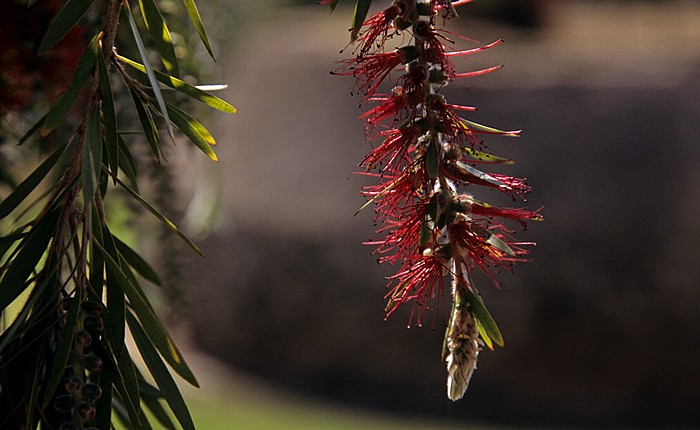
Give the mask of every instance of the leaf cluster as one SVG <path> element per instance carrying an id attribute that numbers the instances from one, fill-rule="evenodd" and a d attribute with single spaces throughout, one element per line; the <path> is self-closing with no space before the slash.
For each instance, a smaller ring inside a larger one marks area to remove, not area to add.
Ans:
<path id="1" fill-rule="evenodd" d="M 0 225 L 11 226 L 0 237 L 0 429 L 63 428 L 111 428 L 113 416 L 131 429 L 151 429 L 146 410 L 165 428 L 175 428 L 175 420 L 183 429 L 194 429 L 192 419 L 171 372 L 195 386 L 199 384 L 144 292 L 141 279 L 161 286 L 161 278 L 139 253 L 115 235 L 103 206 L 111 190 L 120 189 L 201 255 L 201 250 L 139 192 L 138 162 L 127 139 L 117 119 L 129 114 L 140 127 L 139 133 L 159 163 L 164 155 L 162 128 L 174 142 L 176 128 L 210 159 L 218 161 L 213 149 L 216 141 L 200 121 L 169 100 L 166 87 L 220 111 L 235 114 L 235 108 L 222 99 L 180 79 L 180 70 L 171 33 L 156 0 L 139 0 L 133 11 L 127 0 L 66 0 L 54 17 L 39 46 L 39 55 L 49 52 L 75 25 L 82 25 L 89 10 L 105 10 L 103 23 L 83 50 L 70 83 L 42 117 L 18 140 L 23 145 L 34 137 L 66 136 L 62 143 L 0 203 Z M 116 53 L 117 25 L 126 22 L 141 59 L 133 60 Z M 194 0 L 183 0 L 184 9 L 210 55 L 214 55 Z M 137 8 L 165 71 L 161 72 L 149 59 L 153 57 L 133 16 Z M 128 92 L 134 108 L 120 114 L 119 96 Z M 136 352 L 126 348 L 127 329 L 136 343 Z M 81 119 L 77 128 L 67 118 L 76 111 Z M 138 355 L 147 367 L 140 370 L 135 364 Z"/>

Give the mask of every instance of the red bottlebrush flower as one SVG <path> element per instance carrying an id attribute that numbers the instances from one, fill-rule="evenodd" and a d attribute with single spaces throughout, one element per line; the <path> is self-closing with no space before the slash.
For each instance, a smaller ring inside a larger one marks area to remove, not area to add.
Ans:
<path id="1" fill-rule="evenodd" d="M 369 199 L 368 203 L 376 203 L 377 220 L 387 217 L 391 218 L 399 208 L 404 208 L 409 206 L 415 204 L 415 200 L 418 195 L 416 191 L 420 189 L 427 176 L 423 171 L 408 170 L 399 176 L 387 176 L 383 174 L 364 172 L 362 174 L 368 176 L 378 177 L 383 179 L 382 183 L 363 187 L 362 195 Z"/>
<path id="2" fill-rule="evenodd" d="M 508 219 L 518 222 L 524 230 L 526 227 L 526 221 L 539 221 L 543 220 L 543 216 L 537 211 L 530 211 L 524 208 L 505 208 L 492 206 L 482 202 L 478 202 L 469 197 L 466 197 L 466 201 L 468 201 L 471 208 L 471 214 L 489 218 L 492 217 L 496 217 Z"/>
<path id="3" fill-rule="evenodd" d="M 390 119 L 390 125 L 394 125 L 403 119 L 413 117 L 415 109 L 422 101 L 420 96 L 416 91 L 408 92 L 401 86 L 397 86 L 392 89 L 392 93 L 387 96 L 379 96 L 373 97 L 368 101 L 381 101 L 382 103 L 361 115 L 359 119 L 366 119 L 365 131 L 367 132 L 372 129 L 376 129 L 378 125 L 388 119 Z"/>
<path id="4" fill-rule="evenodd" d="M 359 52 L 362 55 L 379 50 L 383 49 L 385 43 L 389 36 L 389 32 L 393 27 L 392 23 L 402 13 L 406 6 L 403 2 L 395 2 L 390 7 L 372 16 L 363 23 L 364 30 L 360 31 L 359 34 L 353 34 L 351 39 L 360 41 Z"/>
<path id="5" fill-rule="evenodd" d="M 356 87 L 362 92 L 367 100 L 374 95 L 381 84 L 395 68 L 402 64 L 406 64 L 417 58 L 418 52 L 415 47 L 409 45 L 390 52 L 370 55 L 361 55 L 356 58 L 342 61 L 340 67 L 331 73 L 336 75 L 351 76 L 356 77 Z"/>
<path id="6" fill-rule="evenodd" d="M 363 160 L 360 165 L 368 170 L 376 168 L 384 172 L 398 172 L 412 163 L 408 155 L 415 147 L 418 138 L 421 134 L 421 130 L 419 126 L 415 125 L 380 132 L 379 134 L 385 137 L 384 142 L 367 155 Z"/>
<path id="7" fill-rule="evenodd" d="M 448 271 L 446 256 L 439 250 L 427 249 L 423 254 L 406 262 L 400 271 L 394 275 L 387 278 L 390 283 L 386 286 L 391 289 L 386 296 L 389 300 L 385 309 L 387 318 L 402 304 L 414 300 L 414 305 L 409 322 L 410 327 L 415 311 L 415 306 L 421 308 L 417 315 L 417 325 L 422 326 L 422 317 L 430 307 L 431 300 L 435 297 L 444 297 L 444 278 Z"/>
<path id="8" fill-rule="evenodd" d="M 469 258 L 455 251 L 455 258 L 470 271 L 475 267 L 479 267 L 498 287 L 499 283 L 496 278 L 498 271 L 510 268 L 513 262 L 523 262 L 528 261 L 522 257 L 530 252 L 520 246 L 531 244 L 529 243 L 510 241 L 509 231 L 502 224 L 490 224 L 485 221 L 472 220 L 465 216 L 460 220 L 450 225 L 448 231 L 450 242 L 467 252 Z"/>
<path id="9" fill-rule="evenodd" d="M 385 225 L 375 233 L 380 234 L 385 234 L 383 237 L 365 242 L 363 244 L 377 247 L 373 253 L 382 255 L 378 260 L 379 264 L 384 263 L 393 264 L 397 262 L 403 262 L 416 256 L 421 250 L 419 246 L 422 223 L 425 217 L 427 206 L 425 202 L 402 208 L 384 206 L 384 212 L 378 212 L 377 216 L 382 218 Z"/>

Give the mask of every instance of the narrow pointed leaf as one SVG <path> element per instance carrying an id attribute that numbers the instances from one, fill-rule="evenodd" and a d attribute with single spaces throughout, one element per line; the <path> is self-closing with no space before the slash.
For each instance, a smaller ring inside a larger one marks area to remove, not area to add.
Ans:
<path id="1" fill-rule="evenodd" d="M 174 141 L 174 134 L 168 117 L 166 105 L 164 99 L 153 70 L 148 58 L 148 54 L 130 9 L 131 8 L 125 7 L 126 12 L 132 33 L 136 42 L 139 52 L 146 70 L 149 81 L 161 112 L 165 120 L 168 133 L 172 140 Z"/>
<path id="2" fill-rule="evenodd" d="M 494 234 L 490 234 L 489 238 L 487 239 L 487 243 L 488 243 L 502 252 L 511 257 L 515 257 L 516 255 L 512 248 L 508 245 L 502 240 Z"/>
<path id="3" fill-rule="evenodd" d="M 141 397 L 143 402 L 153 415 L 165 428 L 172 429 L 176 428 L 176 426 L 173 422 L 163 406 L 159 400 L 164 397 L 161 391 L 149 384 L 143 380 L 139 380 L 139 388 L 141 392 Z"/>
<path id="4" fill-rule="evenodd" d="M 98 179 L 101 170 L 102 150 L 102 129 L 99 112 L 99 109 L 95 106 L 89 115 L 83 144 L 82 163 L 82 172 L 81 170 L 83 191 L 85 202 L 85 208 L 90 207 L 90 202 L 94 196 L 95 192 L 97 191 Z"/>
<path id="5" fill-rule="evenodd" d="M 138 116 L 145 135 L 156 161 L 160 163 L 160 159 L 162 154 L 162 147 L 160 137 L 155 123 L 150 112 L 136 92 L 132 90 L 131 93 Z"/>
<path id="6" fill-rule="evenodd" d="M 203 257 L 203 254 L 199 247 L 186 236 L 182 232 L 175 224 L 157 210 L 145 200 L 141 196 L 118 179 L 117 182 L 120 185 L 140 203 L 165 225 L 183 240 L 196 252 Z"/>
<path id="7" fill-rule="evenodd" d="M 139 191 L 137 181 L 137 170 L 129 149 L 123 139 L 119 135 L 118 139 L 119 153 L 119 166 L 124 173 L 127 177 L 132 188 L 137 192 Z"/>
<path id="8" fill-rule="evenodd" d="M 128 268 L 123 270 L 119 267 L 119 263 L 102 247 L 98 244 L 98 248 L 103 253 L 107 267 L 112 270 L 117 285 L 128 298 L 130 306 L 137 315 L 153 344 L 172 368 L 184 379 L 194 386 L 199 387 L 198 383 L 192 372 L 187 365 L 182 355 L 157 316 L 150 303 Z"/>
<path id="9" fill-rule="evenodd" d="M 154 0 L 139 0 L 140 7 L 145 24 L 149 31 L 155 46 L 158 51 L 165 66 L 169 73 L 175 76 L 180 76 L 179 69 L 171 34 L 157 5 Z"/>
<path id="10" fill-rule="evenodd" d="M 336 8 L 339 0 L 333 0 L 328 2 L 330 6 L 330 9 L 331 13 L 334 12 L 334 11 Z"/>
<path id="11" fill-rule="evenodd" d="M 167 106 L 171 119 L 181 132 L 187 136 L 193 143 L 213 161 L 218 162 L 218 159 L 211 146 L 216 144 L 214 138 L 200 122 L 182 110 L 171 105 Z"/>
<path id="12" fill-rule="evenodd" d="M 162 360 L 145 331 L 133 315 L 127 311 L 127 321 L 136 344 L 150 372 L 164 396 L 168 404 L 184 430 L 194 430 L 195 427 L 188 409 L 177 386 L 171 376 Z"/>
<path id="13" fill-rule="evenodd" d="M 118 367 L 121 378 L 119 389 L 133 425 L 138 428 L 151 428 L 147 418 L 140 404 L 141 400 L 137 375 L 138 371 L 128 351 L 126 349 L 123 354 L 118 358 Z"/>
<path id="14" fill-rule="evenodd" d="M 42 126 L 48 114 L 46 114 L 40 118 L 31 128 L 21 136 L 17 144 L 20 145 L 24 143 L 26 141 L 32 136 L 37 133 Z"/>
<path id="15" fill-rule="evenodd" d="M 462 118 L 461 120 L 463 123 L 469 130 L 479 132 L 490 134 L 497 134 L 509 137 L 520 137 L 521 130 L 507 131 L 501 130 L 474 122 L 467 120 Z"/>
<path id="16" fill-rule="evenodd" d="M 112 236 L 116 245 L 117 250 L 128 264 L 133 268 L 145 279 L 157 285 L 162 286 L 162 282 L 160 278 L 153 268 L 136 252 L 123 242 L 116 237 Z"/>
<path id="17" fill-rule="evenodd" d="M 189 16 L 191 21 L 204 45 L 212 59 L 216 60 L 215 59 L 211 45 L 208 38 L 198 10 L 194 0 L 183 0 L 183 4 L 184 4 Z"/>
<path id="18" fill-rule="evenodd" d="M 373 0 L 357 0 L 354 13 L 353 19 L 353 23 L 351 33 L 351 40 L 355 40 L 359 34 L 361 28 L 367 17 L 372 1 Z"/>
<path id="19" fill-rule="evenodd" d="M 487 335 L 498 345 L 502 347 L 504 346 L 504 341 L 501 333 L 493 318 L 485 306 L 481 298 L 468 289 L 466 289 L 467 297 L 472 310 L 476 316 Z"/>
<path id="20" fill-rule="evenodd" d="M 472 148 L 463 148 L 463 152 L 474 160 L 469 162 L 482 163 L 493 163 L 514 164 L 513 160 L 502 157 L 496 156 L 496 155 L 476 150 Z"/>
<path id="21" fill-rule="evenodd" d="M 60 124 L 61 124 L 86 83 L 90 78 L 94 68 L 98 53 L 97 40 L 95 36 L 89 44 L 79 60 L 72 80 L 68 87 L 57 99 L 51 107 L 43 123 L 39 132 L 40 136 L 46 136 Z"/>
<path id="22" fill-rule="evenodd" d="M 0 219 L 4 218 L 14 210 L 36 187 L 46 176 L 56 164 L 64 151 L 66 144 L 62 144 L 59 148 L 32 172 L 23 182 L 19 184 L 15 190 L 0 203 Z"/>
<path id="23" fill-rule="evenodd" d="M 95 407 L 97 411 L 107 411 L 110 413 L 102 413 L 98 412 L 93 423 L 98 429 L 109 429 L 111 422 L 111 415 L 113 395 L 113 385 L 118 379 L 113 369 L 108 366 L 100 372 L 99 384 L 102 390 L 102 396 L 95 401 Z"/>
<path id="24" fill-rule="evenodd" d="M 223 112 L 232 113 L 236 113 L 236 109 L 231 105 L 222 99 L 211 94 L 199 88 L 177 78 L 158 71 L 154 70 L 157 79 L 162 83 L 211 107 Z M 116 58 L 135 69 L 145 74 L 147 69 L 141 64 L 120 55 L 116 55 Z"/>
<path id="25" fill-rule="evenodd" d="M 51 239 L 55 221 L 55 216 L 48 214 L 33 227 L 29 234 L 19 245 L 20 249 L 5 272 L 0 282 L 0 310 L 3 310 L 25 290 L 26 281 L 39 262 L 47 247 Z"/>
<path id="26" fill-rule="evenodd" d="M 115 183 L 118 172 L 119 159 L 117 123 L 116 113 L 110 80 L 106 64 L 102 55 L 98 55 L 99 63 L 100 81 L 99 86 L 105 132 L 105 143 L 107 164 L 111 174 Z"/>
<path id="27" fill-rule="evenodd" d="M 38 54 L 41 54 L 55 45 L 74 27 L 91 6 L 94 0 L 67 0 L 54 17 L 38 48 Z"/>

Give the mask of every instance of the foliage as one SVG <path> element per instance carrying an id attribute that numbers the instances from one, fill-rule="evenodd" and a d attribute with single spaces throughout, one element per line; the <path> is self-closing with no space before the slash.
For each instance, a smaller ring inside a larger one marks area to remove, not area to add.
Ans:
<path id="1" fill-rule="evenodd" d="M 232 105 L 182 79 L 171 32 L 156 0 L 140 0 L 132 7 L 127 0 L 66 0 L 61 3 L 38 46 L 39 59 L 48 58 L 69 38 L 85 41 L 68 86 L 29 130 L 17 140 L 25 145 L 36 135 L 39 142 L 58 142 L 51 154 L 0 203 L 0 219 L 7 228 L 0 238 L 0 309 L 3 315 L 0 336 L 0 427 L 4 429 L 54 429 L 111 428 L 113 416 L 128 428 L 143 429 L 151 428 L 146 410 L 166 428 L 176 428 L 171 416 L 185 429 L 194 429 L 193 421 L 170 371 L 196 387 L 198 382 L 146 296 L 138 277 L 160 285 L 160 278 L 145 260 L 117 236 L 103 207 L 108 195 L 120 193 L 130 197 L 199 253 L 197 246 L 139 192 L 138 162 L 128 138 L 134 132 L 124 127 L 136 124 L 153 157 L 160 163 L 164 153 L 164 139 L 174 141 L 176 128 L 210 159 L 218 160 L 211 147 L 216 142 L 201 122 L 179 107 L 160 85 L 226 113 L 236 113 Z M 184 9 L 207 51 L 214 56 L 194 0 L 183 0 Z M 135 46 L 140 60 L 117 54 L 117 33 L 120 22 L 132 39 L 123 44 Z M 136 354 L 126 346 L 127 328 L 149 373 L 143 374 L 135 364 Z M 28 100 L 11 100 L 12 106 L 0 98 L 4 108 L 21 109 Z M 27 17 L 44 2 L 30 1 L 23 8 Z M 166 71 L 160 72 L 150 60 L 157 55 Z M 140 29 L 132 9 L 139 10 L 145 29 Z M 121 109 L 127 93 L 134 108 Z M 8 83 L 16 77 L 8 73 Z M 149 33 L 150 41 L 140 33 Z"/>

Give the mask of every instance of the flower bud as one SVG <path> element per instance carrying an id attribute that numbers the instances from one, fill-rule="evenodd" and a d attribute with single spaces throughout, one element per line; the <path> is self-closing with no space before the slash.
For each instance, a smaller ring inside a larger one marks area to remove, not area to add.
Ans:
<path id="1" fill-rule="evenodd" d="M 67 412 L 71 410 L 75 404 L 75 400 L 73 394 L 62 394 L 64 395 L 57 396 L 54 401 L 54 407 L 57 411 L 62 412 Z"/>
<path id="2" fill-rule="evenodd" d="M 84 328 L 89 331 L 93 333 L 101 333 L 104 328 L 104 324 L 101 318 L 93 315 L 89 315 L 91 316 L 86 317 L 84 323 Z"/>
<path id="3" fill-rule="evenodd" d="M 102 370 L 103 364 L 102 360 L 98 357 L 92 353 L 91 353 L 84 356 L 81 361 L 82 366 L 86 369 L 92 372 L 99 372 Z"/>
<path id="4" fill-rule="evenodd" d="M 72 376 L 68 378 L 67 379 L 64 385 L 65 388 L 68 393 L 72 394 L 78 391 L 81 387 L 83 382 L 81 378 L 77 376 Z"/>
<path id="5" fill-rule="evenodd" d="M 92 342 L 92 337 L 88 331 L 84 330 L 81 330 L 76 333 L 76 341 L 78 344 L 86 346 L 91 344 Z"/>
<path id="6" fill-rule="evenodd" d="M 91 404 L 87 402 L 81 402 L 77 407 L 78 414 L 85 420 L 91 420 L 95 417 L 96 413 L 95 407 Z"/>
<path id="7" fill-rule="evenodd" d="M 84 399 L 92 401 L 96 400 L 100 398 L 102 394 L 102 390 L 100 386 L 96 384 L 92 383 L 86 383 L 82 388 L 82 394 Z"/>
<path id="8" fill-rule="evenodd" d="M 105 307 L 101 302 L 93 300 L 87 300 L 83 302 L 82 301 L 81 306 L 84 311 L 92 315 L 99 316 L 104 311 Z"/>

